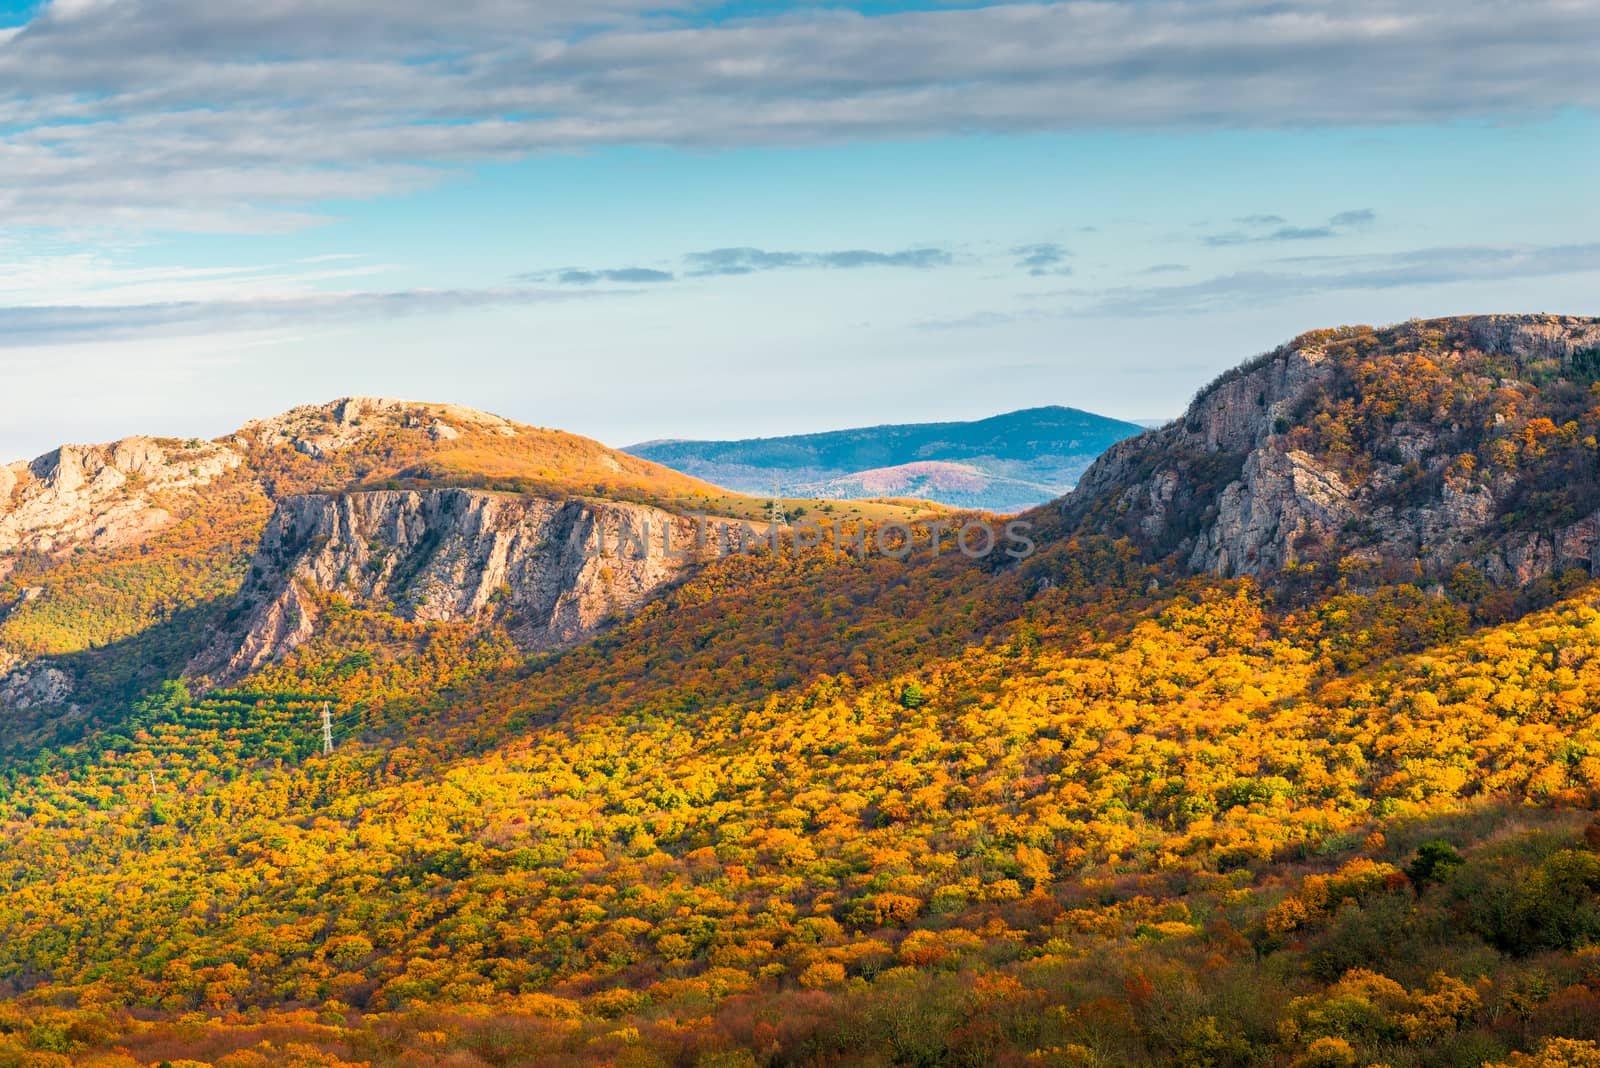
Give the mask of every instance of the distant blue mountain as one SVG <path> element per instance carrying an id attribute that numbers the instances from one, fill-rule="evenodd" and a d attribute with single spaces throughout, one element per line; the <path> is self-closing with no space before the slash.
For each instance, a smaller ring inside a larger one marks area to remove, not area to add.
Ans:
<path id="1" fill-rule="evenodd" d="M 1005 512 L 1026 509 L 1067 492 L 1096 457 L 1114 443 L 1143 432 L 1145 427 L 1068 407 L 1052 406 L 1021 410 L 977 421 L 888 425 L 784 437 L 723 441 L 662 440 L 626 447 L 627 452 L 739 492 L 769 494 L 775 480 L 784 496 L 850 499 L 864 497 L 920 497 L 955 506 Z"/>

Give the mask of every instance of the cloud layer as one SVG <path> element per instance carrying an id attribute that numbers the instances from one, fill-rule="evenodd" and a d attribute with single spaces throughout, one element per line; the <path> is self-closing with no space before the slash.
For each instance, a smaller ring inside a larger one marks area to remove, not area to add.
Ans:
<path id="1" fill-rule="evenodd" d="M 121 340 L 154 336 L 179 336 L 223 332 L 246 333 L 348 322 L 390 319 L 408 315 L 437 314 L 496 306 L 537 304 L 571 299 L 575 296 L 525 286 L 480 289 L 380 291 L 228 300 L 190 300 L 136 304 L 0 306 L 0 349 Z"/>
<path id="2" fill-rule="evenodd" d="M 1387 291 L 1472 283 L 1489 284 L 1600 272 L 1600 242 L 1544 246 L 1435 246 L 1389 253 L 1289 257 L 1264 260 L 1244 269 L 1185 284 L 1117 286 L 1097 289 L 1079 288 L 1032 295 L 1031 304 L 1009 310 L 984 309 L 962 315 L 925 320 L 915 325 L 924 330 L 968 330 L 1050 320 L 1102 318 L 1144 320 L 1163 317 L 1214 314 L 1267 307 L 1318 294 Z M 1159 264 L 1139 272 L 1147 277 L 1187 273 L 1191 268 L 1178 264 Z M 1275 225 L 1276 220 L 1265 220 L 1256 225 Z"/>
<path id="3" fill-rule="evenodd" d="M 1257 243 L 1277 243 L 1328 239 L 1371 226 L 1377 219 L 1376 213 L 1368 208 L 1341 212 L 1333 216 L 1324 224 L 1312 226 L 1293 225 L 1279 215 L 1252 215 L 1234 221 L 1239 225 L 1231 231 L 1208 235 L 1203 240 L 1206 245 L 1215 248 Z"/>
<path id="4" fill-rule="evenodd" d="M 263 332 L 490 308 L 623 296 L 649 286 L 694 277 L 717 278 L 780 270 L 845 270 L 864 267 L 935 268 L 956 262 L 950 253 L 936 248 L 901 251 L 786 252 L 731 247 L 687 254 L 683 274 L 644 267 L 527 273 L 515 285 L 492 287 L 320 292 L 307 288 L 323 276 L 317 272 L 286 273 L 264 268 L 224 268 L 178 272 L 123 270 L 71 260 L 55 267 L 62 281 L 29 291 L 31 304 L 0 307 L 0 350 L 160 336 Z M 1305 256 L 1262 259 L 1247 268 L 1189 283 L 1067 289 L 1030 294 L 1031 306 L 1009 311 L 990 310 L 918 322 L 916 327 L 936 330 L 993 327 L 1024 321 L 1072 318 L 1144 318 L 1214 313 L 1267 306 L 1321 293 L 1375 291 L 1600 273 L 1600 242 L 1561 245 L 1437 246 L 1390 253 Z M 1059 246 L 1049 243 L 1014 247 L 1008 253 L 1017 268 L 1034 277 L 1070 274 Z M 90 303 L 55 303 L 38 300 L 38 294 L 71 291 L 75 285 L 94 298 Z M 1187 265 L 1163 262 L 1136 273 L 1151 278 L 1191 272 Z M 0 270 L 0 297 L 12 285 Z M 27 269 L 36 274 L 50 261 L 35 261 Z M 625 288 L 593 288 L 602 282 Z M 166 293 L 172 298 L 137 300 Z"/>
<path id="5" fill-rule="evenodd" d="M 1600 272 L 1600 242 L 1554 246 L 1465 246 L 1424 248 L 1389 254 L 1299 257 L 1269 261 L 1245 271 L 1221 275 L 1188 285 L 1137 287 L 1081 292 L 1075 295 L 1090 298 L 1079 314 L 1123 317 L 1204 313 L 1278 302 L 1326 292 L 1387 290 L 1464 283 L 1479 283 Z"/>
<path id="6" fill-rule="evenodd" d="M 594 270 L 570 269 L 559 272 L 555 280 L 564 285 L 593 285 L 599 283 L 611 283 L 629 285 L 654 284 L 675 281 L 674 273 L 648 268 L 629 267 L 623 268 Z"/>
<path id="7" fill-rule="evenodd" d="M 763 250 L 756 248 L 741 247 L 717 249 L 690 254 L 684 258 L 691 275 L 699 277 L 742 275 L 774 270 L 809 269 L 855 269 L 867 267 L 893 267 L 919 269 L 947 266 L 953 262 L 951 254 L 939 248 L 921 248 L 890 252 L 856 249 L 819 253 Z"/>
<path id="8" fill-rule="evenodd" d="M 740 276 L 773 271 L 806 270 L 850 270 L 864 268 L 903 268 L 921 270 L 949 266 L 956 262 L 953 254 L 941 248 L 927 247 L 893 251 L 854 249 L 835 251 L 779 251 L 748 247 L 725 247 L 685 254 L 682 258 L 683 278 L 708 278 Z M 672 271 L 640 267 L 598 269 L 570 268 L 554 271 L 536 271 L 521 275 L 519 280 L 533 282 L 555 282 L 563 285 L 590 286 L 601 283 L 624 285 L 645 285 L 677 281 L 680 275 Z"/>
<path id="9" fill-rule="evenodd" d="M 1473 117 L 1517 119 L 1600 105 L 1591 59 L 1600 40 L 1600 6 L 1576 0 L 1165 0 L 1017 3 L 872 15 L 846 10 L 799 10 L 734 21 L 710 20 L 696 4 L 661 5 L 638 0 L 391 0 L 377 17 L 367 0 L 280 0 L 266 5 L 200 0 L 56 0 L 30 25 L 0 34 L 0 215 L 11 224 L 275 230 L 313 222 L 321 199 L 383 195 L 436 181 L 441 167 L 611 145 L 725 146 L 783 145 L 969 133 L 1119 128 L 1189 128 L 1430 123 Z"/>
<path id="10" fill-rule="evenodd" d="M 1021 246 L 1011 250 L 1018 267 L 1034 277 L 1043 277 L 1049 275 L 1067 275 L 1072 273 L 1070 268 L 1064 263 L 1070 254 L 1064 247 L 1056 243 L 1047 242 Z"/>

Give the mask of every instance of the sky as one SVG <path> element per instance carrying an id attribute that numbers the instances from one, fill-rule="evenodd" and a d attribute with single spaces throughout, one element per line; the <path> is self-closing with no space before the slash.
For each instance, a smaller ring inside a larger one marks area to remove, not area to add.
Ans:
<path id="1" fill-rule="evenodd" d="M 1600 215 L 1592 189 L 1600 157 L 1600 5 L 1588 0 L 1078 0 L 1062 3 L 595 0 L 296 0 L 224 5 L 211 0 L 0 0 L 0 462 L 131 434 L 214 436 L 298 404 L 364 394 L 466 404 L 621 445 L 663 437 L 764 436 L 888 422 L 978 418 L 1021 407 L 1061 403 L 1132 420 L 1171 417 L 1216 373 L 1311 328 L 1489 311 L 1600 314 Z"/>

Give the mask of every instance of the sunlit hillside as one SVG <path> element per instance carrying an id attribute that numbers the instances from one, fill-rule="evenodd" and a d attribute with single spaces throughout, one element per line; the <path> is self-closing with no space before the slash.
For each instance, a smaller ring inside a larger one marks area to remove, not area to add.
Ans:
<path id="1" fill-rule="evenodd" d="M 1531 557 L 1526 575 L 1490 563 L 1548 536 L 1517 503 L 1560 471 L 1565 501 L 1587 500 L 1582 455 L 1600 428 L 1584 355 L 1428 347 L 1474 328 L 1450 323 L 1307 336 L 1200 394 L 1177 452 L 1160 432 L 1116 448 L 1075 496 L 1035 514 L 1040 550 L 1023 561 L 939 552 L 925 527 L 909 560 L 781 546 L 700 562 L 590 639 L 532 654 L 493 618 L 432 622 L 323 589 L 305 593 L 315 633 L 237 684 L 205 691 L 174 675 L 121 677 L 131 696 L 61 737 L 32 739 L 1 766 L 0 1064 L 137 1066 L 810 1065 L 1554 1066 L 1596 1064 L 1600 1046 L 1600 593 L 1573 552 Z M 1325 523 L 1272 566 L 1220 567 L 1203 552 L 1251 536 L 1227 526 L 1241 487 L 1286 456 L 1301 473 L 1337 463 L 1343 498 L 1290 479 L 1278 514 Z M 561 471 L 540 447 L 494 460 L 493 439 L 463 436 L 426 458 L 337 461 L 348 480 L 467 479 L 479 462 L 496 493 L 538 496 Z M 241 567 L 252 511 L 178 522 L 142 543 L 160 580 L 201 605 Z M 1395 532 L 1453 494 L 1488 494 L 1470 532 L 1395 572 L 1394 539 L 1325 519 L 1413 463 L 1422 473 L 1391 505 Z M 1425 359 L 1474 418 L 1413 458 L 1385 451 L 1421 416 L 1384 408 L 1397 377 L 1416 382 Z M 1331 369 L 1299 385 L 1362 425 L 1343 437 L 1317 399 L 1280 428 L 1273 395 L 1239 409 L 1217 393 L 1276 360 Z M 312 453 L 280 449 L 251 463 L 266 485 L 311 478 Z M 133 643 L 166 633 L 102 576 Z M 1489 359 L 1505 361 L 1492 409 L 1471 408 Z M 85 591 L 99 571 L 76 561 L 57 564 Z M 1216 486 L 1206 456 L 1239 472 Z"/>
<path id="2" fill-rule="evenodd" d="M 460 407 L 354 397 L 257 421 L 216 442 L 139 439 L 104 447 L 71 447 L 4 470 L 10 481 L 0 514 L 0 676 L 20 665 L 47 663 L 10 695 L 0 688 L 0 703 L 13 706 L 12 724 L 0 726 L 0 746 L 14 743 L 19 732 L 81 730 L 80 715 L 99 718 L 185 670 L 237 593 L 276 502 L 298 494 L 335 494 L 458 487 L 526 497 L 633 502 L 685 515 L 706 514 L 766 525 L 774 502 L 733 494 L 578 436 L 520 424 Z M 785 513 L 830 526 L 908 520 L 941 514 L 921 501 L 778 501 Z M 71 681 L 72 700 L 59 696 L 58 678 Z"/>

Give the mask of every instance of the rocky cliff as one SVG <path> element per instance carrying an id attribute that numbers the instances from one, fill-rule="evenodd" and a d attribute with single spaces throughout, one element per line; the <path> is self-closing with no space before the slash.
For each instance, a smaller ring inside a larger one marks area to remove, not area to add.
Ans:
<path id="1" fill-rule="evenodd" d="M 295 496 L 280 502 L 262 538 L 247 581 L 221 634 L 190 666 L 189 674 L 229 683 L 287 653 L 314 635 L 320 606 L 333 594 L 361 607 L 379 607 L 416 622 L 498 621 L 506 625 L 515 639 L 528 650 L 546 650 L 573 642 L 595 631 L 607 617 L 637 608 L 697 554 L 697 522 L 655 508 L 626 503 L 528 497 L 461 489 Z M 707 523 L 706 538 L 720 537 L 720 530 Z"/>
<path id="2" fill-rule="evenodd" d="M 1178 570 L 1261 577 L 1304 566 L 1397 576 L 1448 576 L 1465 564 L 1499 585 L 1523 585 L 1569 567 L 1600 574 L 1600 451 L 1596 445 L 1596 378 L 1600 373 L 1600 321 L 1557 316 L 1489 316 L 1413 323 L 1383 330 L 1352 328 L 1309 334 L 1224 376 L 1200 393 L 1182 419 L 1108 449 L 1058 507 L 1070 527 L 1126 538 Z"/>

